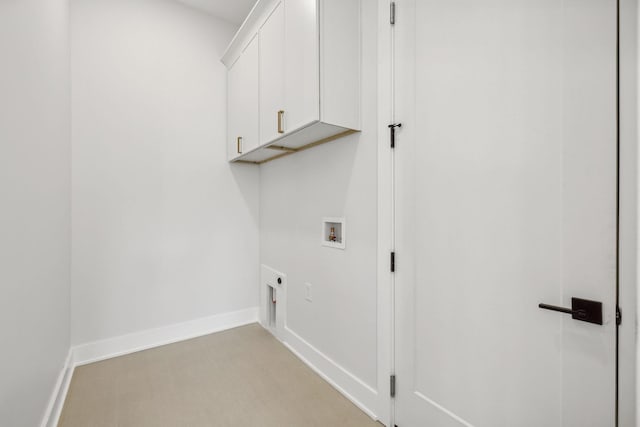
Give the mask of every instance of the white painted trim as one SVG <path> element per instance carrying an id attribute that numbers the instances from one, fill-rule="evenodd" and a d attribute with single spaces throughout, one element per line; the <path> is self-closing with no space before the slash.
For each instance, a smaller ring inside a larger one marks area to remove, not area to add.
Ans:
<path id="1" fill-rule="evenodd" d="M 640 350 L 638 340 L 637 317 L 640 298 L 637 288 L 638 272 L 638 212 L 640 212 L 638 190 L 640 186 L 638 182 L 638 133 L 639 113 L 638 104 L 640 85 L 638 79 L 638 63 L 640 43 L 638 39 L 638 23 L 640 19 L 637 0 L 621 0 L 619 4 L 620 8 L 620 166 L 619 257 L 619 304 L 622 314 L 622 323 L 619 328 L 618 355 L 619 380 L 618 384 L 619 426 L 640 426 L 637 410 L 640 404 L 640 389 L 637 389 L 640 377 L 640 358 Z"/>
<path id="2" fill-rule="evenodd" d="M 393 155 L 390 145 L 388 125 L 394 122 L 393 110 L 392 61 L 392 27 L 389 22 L 389 0 L 378 0 L 378 146 L 377 166 L 378 170 L 377 191 L 377 212 L 378 218 L 377 231 L 378 235 L 377 250 L 378 258 L 377 277 L 377 388 L 381 391 L 390 391 L 390 375 L 394 372 L 393 331 L 394 323 L 393 275 L 390 271 L 389 257 L 394 248 L 393 188 L 394 184 Z M 380 392 L 376 408 L 381 422 L 387 426 L 394 426 L 393 402 L 388 392 Z"/>
<path id="3" fill-rule="evenodd" d="M 215 315 L 190 321 L 120 336 L 75 346 L 70 349 L 63 368 L 59 375 L 41 423 L 41 427 L 53 427 L 57 426 L 69 388 L 74 369 L 78 366 L 128 354 L 209 334 L 249 324 L 258 322 L 258 306 L 247 309 Z"/>
<path id="4" fill-rule="evenodd" d="M 73 350 L 70 348 L 63 367 L 58 377 L 45 412 L 41 423 L 41 427 L 56 427 L 58 423 L 67 394 L 74 369 L 73 358 Z"/>
<path id="5" fill-rule="evenodd" d="M 633 337 L 636 343 L 631 343 L 635 349 L 635 369 L 636 373 L 635 378 L 635 399 L 636 404 L 634 410 L 636 426 L 640 427 L 640 340 L 638 336 L 638 318 L 640 311 L 640 290 L 638 284 L 640 281 L 640 249 L 638 246 L 640 243 L 640 219 L 636 217 L 636 248 L 635 266 L 637 276 L 633 288 L 636 294 L 635 312 Z M 636 81 L 635 105 L 636 109 L 636 130 L 640 125 L 640 75 L 637 74 L 640 68 L 640 27 L 640 6 L 637 0 L 632 3 L 636 6 L 635 21 L 635 31 L 636 43 L 635 47 Z M 634 142 L 637 150 L 635 161 L 636 175 L 635 179 L 636 191 L 636 214 L 640 213 L 640 195 L 637 194 L 640 187 L 640 172 L 638 171 L 640 163 L 640 132 L 637 131 Z M 622 376 L 626 372 L 621 372 Z"/>
<path id="6" fill-rule="evenodd" d="M 240 51 L 244 50 L 249 41 L 258 33 L 258 29 L 272 12 L 276 5 L 276 0 L 261 0 L 256 2 L 251 10 L 237 31 L 220 59 L 229 69 L 239 57 Z"/>
<path id="7" fill-rule="evenodd" d="M 310 344 L 289 328 L 285 327 L 286 340 L 282 343 L 302 361 L 338 391 L 374 420 L 378 420 L 376 408 L 377 408 L 378 395 L 377 391 L 341 366 Z"/>
<path id="8" fill-rule="evenodd" d="M 148 349 L 189 339 L 253 323 L 258 322 L 258 306 L 242 310 L 219 314 L 186 322 L 129 334 L 79 345 L 72 348 L 76 367 L 78 366 Z"/>
<path id="9" fill-rule="evenodd" d="M 432 406 L 443 413 L 463 426 L 468 427 L 474 427 L 473 425 L 460 417 L 453 412 L 429 398 L 423 394 L 419 392 L 415 392 L 415 396 L 423 400 L 428 404 Z"/>

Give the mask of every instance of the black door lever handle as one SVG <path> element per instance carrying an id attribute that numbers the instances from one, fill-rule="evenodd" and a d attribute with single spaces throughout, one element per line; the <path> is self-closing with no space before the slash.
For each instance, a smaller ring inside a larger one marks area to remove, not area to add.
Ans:
<path id="1" fill-rule="evenodd" d="M 541 303 L 537 306 L 540 308 L 553 311 L 569 314 L 571 314 L 573 319 L 587 322 L 602 325 L 602 303 L 600 302 L 582 299 L 573 297 L 572 300 L 572 307 L 570 308 L 562 307 Z"/>
<path id="2" fill-rule="evenodd" d="M 586 312 L 583 310 L 573 310 L 569 308 L 556 306 L 542 303 L 541 303 L 537 306 L 540 308 L 574 315 L 574 314 L 578 315 L 582 317 L 586 316 Z"/>

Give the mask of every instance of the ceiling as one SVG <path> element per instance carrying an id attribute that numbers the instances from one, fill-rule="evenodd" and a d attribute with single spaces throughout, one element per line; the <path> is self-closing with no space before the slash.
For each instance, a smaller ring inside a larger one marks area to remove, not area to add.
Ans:
<path id="1" fill-rule="evenodd" d="M 177 0 L 183 3 L 206 12 L 236 25 L 240 25 L 244 20 L 257 0 Z"/>

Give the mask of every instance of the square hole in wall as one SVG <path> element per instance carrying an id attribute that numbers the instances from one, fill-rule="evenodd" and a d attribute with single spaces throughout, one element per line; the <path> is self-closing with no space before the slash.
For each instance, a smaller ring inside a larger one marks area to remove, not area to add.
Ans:
<path id="1" fill-rule="evenodd" d="M 322 238 L 321 242 L 323 246 L 331 247 L 341 249 L 345 249 L 346 233 L 346 224 L 344 218 L 326 217 L 328 218 L 323 218 L 322 225 Z"/>

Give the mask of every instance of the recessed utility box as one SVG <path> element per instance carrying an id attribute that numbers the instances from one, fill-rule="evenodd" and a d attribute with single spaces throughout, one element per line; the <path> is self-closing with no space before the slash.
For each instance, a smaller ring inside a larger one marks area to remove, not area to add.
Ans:
<path id="1" fill-rule="evenodd" d="M 322 238 L 321 242 L 323 246 L 341 249 L 345 249 L 346 237 L 346 223 L 344 218 L 330 217 L 325 217 L 322 222 Z"/>
<path id="2" fill-rule="evenodd" d="M 262 326 L 278 338 L 282 340 L 284 336 L 286 313 L 286 275 L 266 265 L 261 265 L 261 276 L 260 297 L 261 301 L 260 308 L 260 322 Z"/>

